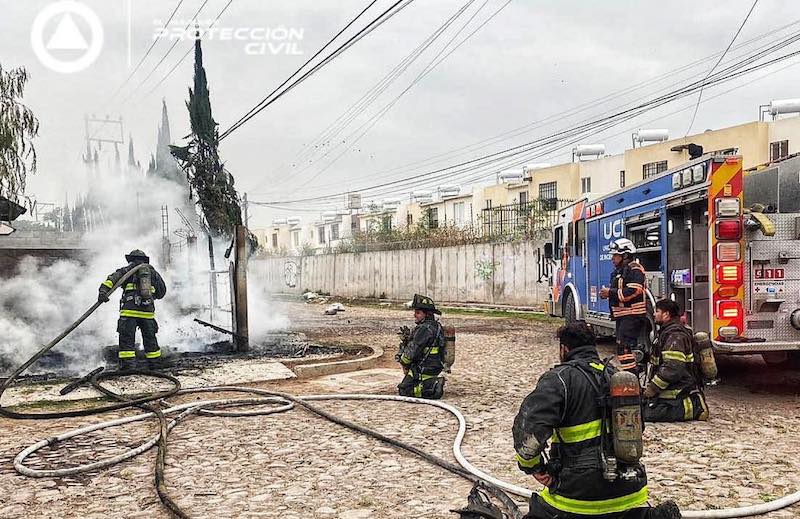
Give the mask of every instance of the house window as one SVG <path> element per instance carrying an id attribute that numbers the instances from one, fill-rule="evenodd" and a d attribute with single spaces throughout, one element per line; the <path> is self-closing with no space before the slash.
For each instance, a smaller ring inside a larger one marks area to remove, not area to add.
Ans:
<path id="1" fill-rule="evenodd" d="M 523 206 L 527 204 L 529 199 L 529 195 L 528 191 L 524 191 L 519 193 L 519 205 Z"/>
<path id="2" fill-rule="evenodd" d="M 539 184 L 539 198 L 542 202 L 542 208 L 546 210 L 551 210 L 557 208 L 557 181 Z"/>
<path id="3" fill-rule="evenodd" d="M 428 208 L 429 228 L 431 229 L 435 229 L 439 227 L 439 223 L 438 208 Z"/>
<path id="4" fill-rule="evenodd" d="M 485 208 L 487 209 L 491 209 L 492 207 L 492 201 L 493 200 L 489 199 L 485 201 Z"/>
<path id="5" fill-rule="evenodd" d="M 353 215 L 351 218 L 350 226 L 351 228 L 351 234 L 357 234 L 359 230 L 359 219 L 357 216 Z"/>
<path id="6" fill-rule="evenodd" d="M 296 231 L 292 231 L 292 244 L 294 248 L 299 247 L 300 243 L 300 231 L 298 230 Z"/>
<path id="7" fill-rule="evenodd" d="M 390 216 L 384 216 L 382 220 L 382 227 L 384 231 L 388 231 L 392 229 L 392 217 Z"/>
<path id="8" fill-rule="evenodd" d="M 323 225 L 322 227 L 318 227 L 318 243 L 321 244 L 325 244 L 325 228 Z"/>
<path id="9" fill-rule="evenodd" d="M 454 223 L 456 226 L 460 226 L 464 224 L 464 214 L 465 206 L 464 202 L 458 202 L 453 205 L 454 213 Z"/>
<path id="10" fill-rule="evenodd" d="M 788 140 L 783 140 L 770 143 L 770 161 L 774 161 L 782 159 L 788 157 Z"/>
<path id="11" fill-rule="evenodd" d="M 408 213 L 406 217 L 406 222 L 407 226 L 409 226 L 413 225 L 413 215 L 410 213 Z"/>
<path id="12" fill-rule="evenodd" d="M 587 193 L 591 192 L 591 178 L 589 177 L 583 177 L 585 178 L 581 178 L 581 193 Z"/>
<path id="13" fill-rule="evenodd" d="M 272 244 L 273 248 L 277 248 L 278 246 L 278 234 L 276 233 L 275 232 L 272 236 Z"/>
<path id="14" fill-rule="evenodd" d="M 625 172 L 624 170 L 620 170 L 619 175 L 619 186 L 620 188 L 624 188 L 625 186 Z"/>
<path id="15" fill-rule="evenodd" d="M 331 224 L 330 232 L 330 236 L 331 240 L 338 240 L 339 238 L 339 224 Z"/>
<path id="16" fill-rule="evenodd" d="M 642 167 L 643 175 L 643 179 L 651 178 L 667 170 L 668 169 L 666 160 L 664 160 L 645 164 L 644 163 Z"/>

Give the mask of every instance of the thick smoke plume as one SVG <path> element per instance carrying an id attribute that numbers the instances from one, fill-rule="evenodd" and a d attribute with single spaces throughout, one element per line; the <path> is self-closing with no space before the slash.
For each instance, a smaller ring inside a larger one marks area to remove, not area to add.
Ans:
<path id="1" fill-rule="evenodd" d="M 208 245 L 195 216 L 193 202 L 187 200 L 185 188 L 173 182 L 156 177 L 118 178 L 92 187 L 91 194 L 100 207 L 96 229 L 82 237 L 87 253 L 82 260 L 61 260 L 49 265 L 31 257 L 22 260 L 14 276 L 0 282 L 0 355 L 15 366 L 23 362 L 70 324 L 96 301 L 99 285 L 110 273 L 126 264 L 124 255 L 136 248 L 144 250 L 167 283 L 167 296 L 156 302 L 156 317 L 159 327 L 158 342 L 164 349 L 196 350 L 202 345 L 229 339 L 226 335 L 193 323 L 195 316 L 209 321 Z M 102 364 L 102 348 L 117 344 L 116 327 L 120 289 L 112 294 L 110 302 L 103 305 L 55 349 L 67 355 L 69 371 L 82 372 Z M 269 333 L 286 327 L 289 320 L 274 313 L 252 275 L 248 293 L 251 342 L 256 344 Z M 174 208 L 181 208 L 188 216 L 197 235 L 197 246 L 193 255 L 187 250 L 186 240 L 174 234 L 177 229 L 186 229 Z M 169 218 L 169 241 L 173 243 L 170 267 L 165 266 L 162 251 L 162 206 L 167 206 Z M 226 270 L 229 262 L 222 255 L 230 243 L 215 243 L 216 270 Z M 223 305 L 230 302 L 228 276 L 218 276 L 219 301 Z M 230 312 L 215 311 L 214 323 L 230 330 L 231 322 Z M 142 341 L 137 331 L 137 343 Z"/>

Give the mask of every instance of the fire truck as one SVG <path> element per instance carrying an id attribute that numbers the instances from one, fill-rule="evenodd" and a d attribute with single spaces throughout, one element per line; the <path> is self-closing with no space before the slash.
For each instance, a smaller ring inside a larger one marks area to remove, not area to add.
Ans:
<path id="1" fill-rule="evenodd" d="M 687 324 L 697 331 L 707 331 L 717 354 L 761 354 L 768 364 L 790 364 L 800 367 L 800 157 L 792 157 L 743 172 L 741 156 L 707 153 L 684 164 L 630 186 L 599 197 L 587 196 L 560 210 L 549 242 L 544 245 L 544 259 L 550 263 L 548 313 L 563 317 L 566 321 L 585 320 L 601 335 L 614 335 L 608 301 L 598 297 L 602 286 L 608 286 L 613 268 L 608 244 L 624 236 L 637 246 L 636 259 L 646 268 L 649 329 L 642 335 L 645 343 L 653 340 L 652 310 L 657 299 L 670 298 L 680 303 Z"/>

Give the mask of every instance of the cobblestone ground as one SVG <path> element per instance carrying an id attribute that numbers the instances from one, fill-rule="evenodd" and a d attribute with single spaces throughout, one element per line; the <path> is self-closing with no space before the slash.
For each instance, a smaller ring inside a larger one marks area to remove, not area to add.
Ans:
<path id="1" fill-rule="evenodd" d="M 471 484 L 421 460 L 299 410 L 272 416 L 239 418 L 195 417 L 177 426 L 170 437 L 167 476 L 169 492 L 192 517 L 368 518 L 455 517 L 447 511 L 463 505 Z M 722 361 L 724 384 L 707 391 L 713 419 L 706 423 L 652 425 L 646 429 L 646 459 L 653 501 L 670 498 L 691 509 L 727 507 L 759 503 L 800 488 L 800 375 L 766 368 L 759 360 Z M 463 452 L 475 465 L 507 481 L 532 487 L 536 482 L 518 472 L 512 459 L 511 422 L 522 399 L 533 387 L 538 376 L 557 361 L 553 322 L 460 316 L 450 320 L 458 328 L 458 361 L 446 389 L 446 401 L 460 407 L 469 424 Z M 167 518 L 154 491 L 152 471 L 154 451 L 112 468 L 71 478 L 29 479 L 15 473 L 11 461 L 20 450 L 39 439 L 70 429 L 122 415 L 109 414 L 102 417 L 32 422 L 0 420 L 0 517 Z M 457 422 L 446 412 L 428 407 L 382 402 L 319 402 L 319 406 L 449 459 Z M 409 322 L 408 312 L 352 307 L 336 317 L 323 317 L 319 306 L 291 304 L 294 327 L 317 339 L 337 342 L 378 343 L 387 349 L 383 367 L 390 367 L 396 347 L 395 327 Z M 30 459 L 35 467 L 61 467 L 122 453 L 156 431 L 154 422 L 127 425 L 65 442 Z M 329 391 L 318 380 L 271 382 L 262 386 L 304 395 Z M 797 506 L 769 517 L 800 517 Z M 386 382 L 379 392 L 394 393 L 393 383 Z"/>

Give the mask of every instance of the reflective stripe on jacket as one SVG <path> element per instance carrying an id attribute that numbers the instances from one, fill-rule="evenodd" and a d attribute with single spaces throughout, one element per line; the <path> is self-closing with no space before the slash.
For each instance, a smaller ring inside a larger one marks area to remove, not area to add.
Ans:
<path id="1" fill-rule="evenodd" d="M 646 315 L 647 310 L 645 299 L 646 281 L 644 268 L 640 263 L 633 261 L 612 273 L 609 292 L 609 304 L 613 318 L 635 315 Z"/>
<path id="2" fill-rule="evenodd" d="M 150 268 L 151 286 L 151 297 L 142 298 L 139 292 L 139 271 L 125 281 L 120 302 L 120 317 L 155 319 L 155 309 L 154 300 L 163 298 L 166 293 L 166 287 L 162 278 L 155 268 L 149 265 L 145 268 Z M 100 293 L 107 294 L 115 283 L 131 269 L 138 265 L 131 263 L 126 266 L 117 270 L 108 276 L 106 280 L 102 282 L 99 288 Z"/>
<path id="3" fill-rule="evenodd" d="M 550 505 L 565 512 L 594 515 L 620 512 L 643 505 L 648 495 L 646 480 L 617 480 L 610 482 L 604 479 L 600 460 L 603 411 L 597 403 L 599 394 L 587 377 L 595 376 L 600 381 L 604 370 L 594 346 L 584 346 L 570 351 L 566 363 L 557 366 L 541 376 L 534 391 L 525 398 L 514 421 L 512 429 L 518 467 L 527 474 L 548 470 L 554 478 L 553 484 L 538 494 Z M 542 453 L 550 442 L 550 463 L 544 466 Z"/>

